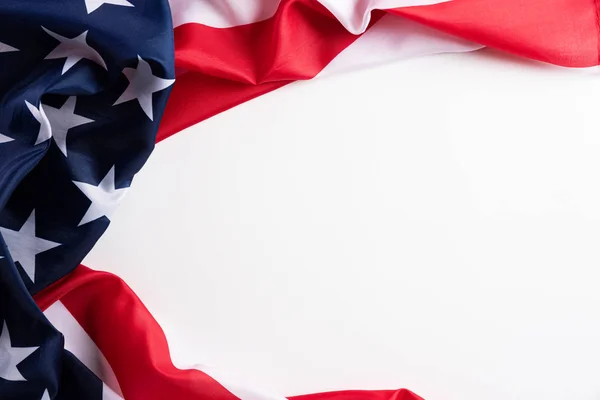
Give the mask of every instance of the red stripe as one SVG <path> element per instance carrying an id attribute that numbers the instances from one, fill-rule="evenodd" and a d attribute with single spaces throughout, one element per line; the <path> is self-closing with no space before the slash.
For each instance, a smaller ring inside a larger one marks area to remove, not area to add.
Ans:
<path id="1" fill-rule="evenodd" d="M 228 28 L 214 28 L 199 24 L 186 24 L 175 28 L 176 68 L 187 71 L 178 78 L 171 94 L 157 137 L 159 141 L 187 127 L 243 102 L 278 88 L 293 81 L 313 78 L 344 49 L 359 37 L 349 33 L 328 10 L 315 0 L 283 0 L 277 12 L 272 18 L 256 23 Z M 376 22 L 383 14 L 375 13 L 372 23 Z"/>
<path id="2" fill-rule="evenodd" d="M 597 38 L 598 36 L 597 45 L 597 54 L 598 52 L 597 64 L 599 64 L 600 66 L 600 0 L 594 0 L 595 15 L 596 29 L 598 33 Z"/>
<path id="3" fill-rule="evenodd" d="M 453 35 L 523 57 L 567 67 L 591 67 L 599 64 L 599 53 L 598 2 L 593 0 L 456 0 L 431 7 L 400 8 L 388 11 L 397 15 L 403 16 Z"/>
<path id="4" fill-rule="evenodd" d="M 239 400 L 211 377 L 198 370 L 179 370 L 172 363 L 165 334 L 141 301 L 123 281 L 113 274 L 91 270 L 84 266 L 79 266 L 75 271 L 38 294 L 34 297 L 40 308 L 45 309 L 58 300 L 62 302 L 96 344 L 111 366 L 116 376 L 125 398 L 129 400 L 166 399 L 189 400 L 205 399 L 216 400 Z"/>
<path id="5" fill-rule="evenodd" d="M 157 142 L 162 140 L 192 125 L 242 103 L 286 85 L 293 81 L 271 82 L 256 85 L 246 84 L 208 76 L 200 73 L 187 73 L 178 78 L 172 90 L 160 127 L 157 137 Z"/>
<path id="6" fill-rule="evenodd" d="M 274 16 L 264 21 L 230 28 L 214 28 L 198 24 L 186 24 L 175 29 L 176 64 L 178 69 L 188 71 L 178 78 L 167 106 L 157 138 L 159 141 L 187 127 L 243 102 L 299 79 L 309 79 L 315 76 L 343 50 L 354 42 L 358 37 L 348 33 L 332 14 L 315 0 L 283 0 Z M 386 11 L 405 17 L 459 37 L 528 58 L 569 67 L 587 67 L 599 64 L 598 15 L 598 0 L 454 0 L 450 2 L 427 6 L 400 8 Z M 384 12 L 374 12 L 374 23 Z"/>
<path id="7" fill-rule="evenodd" d="M 35 296 L 35 301 L 43 311 L 60 300 L 95 343 L 106 358 L 113 370 L 126 400 L 168 399 L 185 400 L 240 400 L 212 378 L 199 370 L 179 370 L 172 364 L 166 338 L 161 328 L 137 296 L 121 279 L 110 273 L 95 271 L 80 265 L 73 272 L 42 291 Z M 335 392 L 301 396 L 289 398 L 295 400 L 423 400 L 407 390 L 393 391 L 355 391 Z"/>

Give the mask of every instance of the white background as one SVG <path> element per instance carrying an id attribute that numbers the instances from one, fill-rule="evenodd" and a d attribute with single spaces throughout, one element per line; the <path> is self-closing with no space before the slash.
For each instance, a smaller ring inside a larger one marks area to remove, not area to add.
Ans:
<path id="1" fill-rule="evenodd" d="M 469 54 L 432 56 L 292 85 L 218 115 L 160 143 L 114 217 L 112 226 L 85 262 L 91 267 L 118 273 L 137 292 L 166 331 L 177 365 L 206 364 L 244 379 L 247 384 L 287 395 L 338 389 L 408 388 L 429 400 L 600 399 L 600 389 L 600 78 L 594 70 L 574 71 L 518 60 L 485 50 Z"/>

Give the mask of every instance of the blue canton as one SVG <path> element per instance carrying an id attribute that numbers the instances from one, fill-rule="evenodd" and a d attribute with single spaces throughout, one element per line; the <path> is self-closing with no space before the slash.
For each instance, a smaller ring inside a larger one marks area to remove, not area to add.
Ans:
<path id="1" fill-rule="evenodd" d="M 76 268 L 110 224 L 110 215 L 153 149 L 157 130 L 174 78 L 173 31 L 167 0 L 1 0 L 0 5 L 0 387 L 0 399 L 38 400 L 113 399 L 101 381 L 64 347 L 63 336 L 48 322 L 31 297 Z"/>

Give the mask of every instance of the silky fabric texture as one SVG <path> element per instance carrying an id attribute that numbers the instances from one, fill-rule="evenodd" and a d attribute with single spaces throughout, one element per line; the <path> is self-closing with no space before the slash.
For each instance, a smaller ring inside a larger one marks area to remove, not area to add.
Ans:
<path id="1" fill-rule="evenodd" d="M 92 202 L 75 184 L 98 186 L 105 176 L 111 176 L 115 188 L 127 188 L 153 149 L 159 121 L 169 94 L 168 89 L 154 95 L 154 119 L 148 118 L 135 100 L 115 106 L 116 101 L 128 88 L 129 82 L 122 70 L 137 68 L 144 61 L 155 74 L 167 78 L 174 77 L 172 26 L 168 1 L 157 0 L 140 7 L 128 7 L 125 13 L 104 6 L 91 13 L 87 13 L 84 0 L 3 0 L 0 4 L 0 162 L 0 325 L 3 337 L 10 340 L 9 349 L 2 349 L 1 357 L 26 348 L 31 352 L 6 379 L 0 379 L 0 399 L 79 398 L 94 399 L 103 383 L 64 348 L 63 337 L 44 317 L 31 296 L 75 269 L 109 225 L 109 219 L 103 215 L 89 221 L 84 218 Z M 62 112 L 68 112 L 74 126 L 66 128 Z"/>
<path id="2" fill-rule="evenodd" d="M 217 29 L 198 23 L 186 23 L 175 29 L 175 58 L 180 75 L 176 83 L 157 137 L 161 140 L 185 128 L 241 103 L 294 81 L 313 78 L 341 52 L 355 41 L 358 35 L 349 32 L 327 8 L 317 0 L 282 0 L 274 15 L 264 20 L 248 24 Z M 364 15 L 356 20 L 370 21 L 367 31 L 385 14 L 408 19 L 463 39 L 527 58 L 568 67 L 588 67 L 598 65 L 599 3 L 593 0 L 453 0 L 439 4 L 378 10 L 364 9 L 370 16 Z"/>
<path id="3" fill-rule="evenodd" d="M 199 24 L 191 23 L 177 27 L 175 31 L 175 60 L 179 75 L 163 118 L 157 139 L 161 140 L 191 125 L 241 103 L 300 79 L 310 79 L 320 72 L 333 58 L 359 37 L 347 31 L 327 9 L 318 2 L 282 1 L 275 16 L 260 22 L 223 29 L 217 29 Z M 383 14 L 379 13 L 370 23 L 376 22 Z"/>
<path id="4" fill-rule="evenodd" d="M 92 270 L 82 265 L 70 274 L 36 295 L 35 299 L 40 308 L 44 311 L 59 301 L 69 311 L 96 344 L 111 366 L 118 381 L 125 399 L 134 400 L 173 398 L 180 400 L 238 400 L 239 398 L 206 373 L 196 369 L 182 370 L 176 368 L 171 360 L 166 338 L 161 328 L 134 292 L 119 278 L 113 274 Z M 295 400 L 423 400 L 408 390 L 395 390 L 369 391 L 345 391 L 290 397 Z M 110 326 L 110 331 L 104 328 Z"/>

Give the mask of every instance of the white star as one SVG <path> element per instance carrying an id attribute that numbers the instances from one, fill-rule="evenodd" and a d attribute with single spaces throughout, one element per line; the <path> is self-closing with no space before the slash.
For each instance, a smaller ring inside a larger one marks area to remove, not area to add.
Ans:
<path id="1" fill-rule="evenodd" d="M 88 123 L 94 122 L 94 120 L 80 116 L 74 113 L 76 102 L 76 96 L 70 96 L 60 109 L 55 108 L 48 105 L 44 105 L 44 110 L 51 126 L 52 135 L 57 145 L 64 155 L 67 156 L 66 138 L 69 129 Z"/>
<path id="2" fill-rule="evenodd" d="M 40 347 L 12 347 L 10 336 L 6 322 L 4 321 L 2 330 L 0 336 L 0 378 L 10 381 L 27 381 L 22 375 L 17 368 L 16 366 Z"/>
<path id="3" fill-rule="evenodd" d="M 104 216 L 109 218 L 128 188 L 115 189 L 115 167 L 113 166 L 102 180 L 97 186 L 82 182 L 73 181 L 76 186 L 86 195 L 91 202 L 89 207 L 78 226 L 80 226 Z"/>
<path id="4" fill-rule="evenodd" d="M 39 109 L 27 101 L 25 101 L 26 105 L 33 116 L 40 124 L 40 128 L 38 134 L 35 145 L 44 142 L 49 139 L 52 135 L 52 131 L 50 123 L 47 117 L 43 108 L 43 104 L 40 103 Z"/>
<path id="5" fill-rule="evenodd" d="M 48 390 L 45 390 L 43 394 L 41 399 L 39 400 L 51 400 Z"/>
<path id="6" fill-rule="evenodd" d="M 19 262 L 22 268 L 33 282 L 35 282 L 36 262 L 36 255 L 59 246 L 62 244 L 39 238 L 36 236 L 35 213 L 34 209 L 23 225 L 18 231 L 11 230 L 6 228 L 0 227 L 0 232 L 5 241 L 11 256 L 14 262 Z"/>
<path id="7" fill-rule="evenodd" d="M 128 1 L 126 0 L 85 0 L 86 7 L 88 14 L 89 14 L 97 9 L 104 4 L 109 4 L 123 6 L 133 7 L 135 6 Z"/>
<path id="8" fill-rule="evenodd" d="M 173 84 L 174 79 L 163 79 L 153 75 L 149 64 L 138 55 L 138 65 L 136 69 L 130 68 L 124 68 L 123 73 L 129 81 L 129 85 L 124 92 L 113 105 L 116 105 L 136 99 L 149 119 L 153 121 L 153 111 L 152 94 L 159 91 L 163 90 Z"/>
<path id="9" fill-rule="evenodd" d="M 70 39 L 55 33 L 42 26 L 45 32 L 60 42 L 61 43 L 44 58 L 47 59 L 55 59 L 66 58 L 66 60 L 62 70 L 62 75 L 66 72 L 78 62 L 83 59 L 91 60 L 107 70 L 107 67 L 104 61 L 98 52 L 88 45 L 86 39 L 88 31 L 86 31 L 74 38 Z"/>
<path id="10" fill-rule="evenodd" d="M 0 43 L 0 53 L 9 52 L 19 51 L 19 50 L 13 47 L 8 45 L 1 42 Z"/>
<path id="11" fill-rule="evenodd" d="M 0 134 L 0 144 L 12 141 L 15 139 L 9 137 L 2 134 Z"/>

